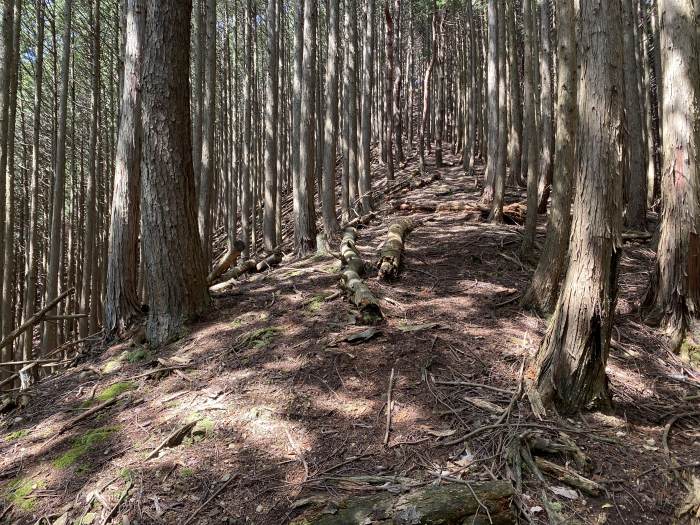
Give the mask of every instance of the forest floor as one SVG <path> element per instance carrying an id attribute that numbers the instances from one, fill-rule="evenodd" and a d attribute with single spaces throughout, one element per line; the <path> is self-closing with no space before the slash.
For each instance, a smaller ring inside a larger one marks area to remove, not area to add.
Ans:
<path id="1" fill-rule="evenodd" d="M 668 352 L 658 332 L 641 323 L 636 308 L 648 280 L 654 254 L 647 243 L 627 243 L 623 256 L 619 299 L 608 371 L 615 405 L 610 413 L 590 412 L 566 420 L 552 414 L 540 421 L 533 416 L 526 398 L 516 398 L 505 422 L 500 416 L 518 391 L 523 359 L 535 352 L 548 320 L 519 307 L 518 299 L 527 286 L 533 267 L 519 257 L 521 225 L 489 225 L 467 212 L 421 213 L 398 212 L 382 197 L 377 220 L 359 232 L 357 245 L 366 260 L 374 263 L 392 218 L 409 215 L 421 223 L 408 237 L 402 271 L 397 281 L 385 284 L 370 274 L 366 281 L 381 301 L 385 321 L 371 329 L 355 324 L 356 310 L 342 297 L 325 300 L 339 290 L 339 261 L 331 257 L 285 260 L 278 269 L 247 277 L 214 298 L 212 311 L 178 341 L 156 352 L 133 343 L 109 347 L 33 387 L 27 405 L 3 416 L 0 443 L 0 492 L 5 501 L 0 521 L 16 523 L 88 523 L 173 523 L 286 524 L 315 498 L 404 490 L 405 477 L 423 483 L 505 478 L 508 445 L 533 435 L 558 439 L 564 431 L 589 458 L 584 470 L 557 454 L 548 458 L 569 467 L 604 487 L 598 497 L 589 496 L 545 474 L 543 482 L 524 470 L 520 505 L 535 523 L 549 523 L 548 512 L 566 523 L 671 523 L 688 492 L 679 479 L 693 469 L 671 468 L 697 462 L 700 455 L 698 423 L 700 377 Z M 441 179 L 423 188 L 398 194 L 402 201 L 478 201 L 480 188 L 449 155 Z M 190 422 L 184 441 L 147 458 L 165 439 Z M 387 397 L 392 370 L 390 431 L 385 445 Z M 73 418 L 111 399 L 112 403 L 76 423 Z M 484 430 L 464 443 L 448 444 L 475 429 Z M 523 201 L 523 193 L 510 189 L 507 202 Z M 414 175 L 416 164 L 409 164 L 396 178 Z"/>

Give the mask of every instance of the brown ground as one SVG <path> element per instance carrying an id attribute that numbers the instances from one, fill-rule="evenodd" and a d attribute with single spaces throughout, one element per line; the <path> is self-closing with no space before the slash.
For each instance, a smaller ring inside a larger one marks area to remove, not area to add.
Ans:
<path id="1" fill-rule="evenodd" d="M 443 443 L 492 422 L 498 417 L 468 403 L 464 396 L 479 397 L 505 408 L 518 386 L 522 359 L 535 351 L 546 327 L 546 320 L 520 308 L 517 301 L 532 271 L 518 256 L 521 226 L 496 226 L 467 219 L 464 213 L 416 214 L 423 223 L 409 237 L 400 280 L 388 285 L 368 276 L 369 285 L 381 299 L 386 320 L 376 338 L 354 345 L 339 340 L 366 328 L 354 325 L 355 312 L 345 299 L 322 300 L 338 290 L 339 263 L 331 257 L 286 262 L 277 270 L 247 278 L 215 300 L 211 313 L 172 346 L 144 356 L 138 347 L 116 346 L 33 388 L 28 407 L 2 416 L 0 491 L 5 498 L 3 519 L 9 523 L 54 523 L 62 515 L 101 522 L 124 495 L 111 523 L 182 523 L 223 487 L 196 516 L 192 523 L 284 524 L 303 510 L 295 508 L 305 496 L 360 494 L 397 488 L 396 475 L 428 483 L 446 476 L 474 481 L 507 476 L 505 454 L 509 441 L 527 429 L 551 437 L 564 428 L 593 462 L 589 477 L 603 484 L 605 491 L 601 497 L 563 498 L 526 473 L 520 507 L 530 510 L 533 523 L 548 523 L 541 494 L 546 493 L 568 523 L 670 523 L 687 490 L 674 476 L 692 469 L 672 470 L 662 442 L 664 428 L 673 416 L 699 410 L 700 379 L 666 351 L 658 332 L 640 323 L 636 309 L 654 254 L 646 244 L 628 244 L 623 261 L 614 345 L 608 368 L 615 405 L 612 413 L 591 412 L 572 419 L 535 420 L 525 399 L 517 402 L 507 424 L 460 445 Z M 115 381 L 127 381 L 156 367 L 155 357 L 171 365 L 191 365 L 168 375 L 132 379 L 136 390 L 123 394 L 114 404 L 49 441 L 61 425 L 86 409 L 81 405 Z M 443 180 L 400 196 L 408 200 L 477 200 L 480 189 L 456 167 L 442 169 Z M 699 420 L 690 416 L 676 420 L 669 433 L 669 453 L 682 465 L 699 461 L 700 444 Z M 373 261 L 394 213 L 383 203 L 380 220 L 359 232 L 358 244 L 366 260 Z M 145 458 L 172 430 L 200 417 L 195 437 L 151 460 Z M 387 389 L 392 368 L 395 374 L 390 445 L 384 446 Z M 439 384 L 445 381 L 477 382 L 504 390 L 499 392 L 479 387 Z M 375 475 L 374 484 L 346 478 L 360 475 Z M 111 428 L 91 441 L 90 429 Z M 549 488 L 566 485 L 546 477 Z M 522 200 L 522 194 L 511 192 L 508 201 Z M 413 165 L 398 176 L 414 173 Z"/>

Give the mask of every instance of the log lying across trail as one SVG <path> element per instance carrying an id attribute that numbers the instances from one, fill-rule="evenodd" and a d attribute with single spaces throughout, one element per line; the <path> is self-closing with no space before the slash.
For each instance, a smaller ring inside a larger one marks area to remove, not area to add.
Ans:
<path id="1" fill-rule="evenodd" d="M 396 211 L 434 213 L 459 212 L 475 212 L 475 219 L 487 219 L 491 211 L 490 206 L 483 204 L 460 201 L 451 201 L 442 203 L 435 201 L 417 201 L 397 200 L 393 202 L 393 207 Z M 518 224 L 523 224 L 526 216 L 526 204 L 521 202 L 508 204 L 504 206 L 503 211 L 504 218 L 513 223 Z"/>
<path id="2" fill-rule="evenodd" d="M 245 248 L 245 243 L 238 239 L 231 248 L 230 246 L 227 251 L 215 265 L 208 277 L 208 283 L 211 284 L 220 276 L 228 270 L 231 266 L 235 264 L 238 259 Z"/>
<path id="3" fill-rule="evenodd" d="M 384 319 L 377 299 L 364 282 L 361 277 L 364 272 L 365 265 L 355 245 L 358 231 L 354 228 L 350 227 L 345 229 L 340 249 L 343 266 L 342 271 L 342 284 L 351 302 L 359 309 L 362 321 L 366 324 L 372 324 Z"/>
<path id="4" fill-rule="evenodd" d="M 369 496 L 351 497 L 338 502 L 329 502 L 325 507 L 311 510 L 292 522 L 292 525 L 340 525 L 389 524 L 443 525 L 484 524 L 503 525 L 515 523 L 515 516 L 511 508 L 511 500 L 514 493 L 510 483 L 503 481 L 467 484 L 452 484 L 422 488 L 397 496 L 390 493 Z"/>
<path id="5" fill-rule="evenodd" d="M 342 229 L 344 230 L 349 227 L 354 227 L 359 228 L 365 226 L 367 226 L 370 222 L 376 218 L 376 212 L 370 212 L 370 213 L 353 219 L 343 225 Z"/>
<path id="6" fill-rule="evenodd" d="M 423 188 L 437 181 L 441 180 L 441 176 L 438 172 L 427 178 L 410 178 L 394 185 L 386 191 L 386 195 L 391 195 L 406 190 L 410 191 Z"/>
<path id="7" fill-rule="evenodd" d="M 210 286 L 210 291 L 215 292 L 220 292 L 226 289 L 242 276 L 248 273 L 258 272 L 262 272 L 268 269 L 271 269 L 279 265 L 282 261 L 282 253 L 275 252 L 259 260 L 248 260 L 241 263 L 236 267 L 225 275 L 226 280 L 220 283 Z"/>
<path id="8" fill-rule="evenodd" d="M 388 237 L 380 249 L 378 266 L 379 270 L 379 278 L 387 280 L 397 278 L 404 250 L 404 243 L 406 235 L 416 227 L 416 223 L 409 219 L 402 219 L 390 225 L 388 232 Z"/>

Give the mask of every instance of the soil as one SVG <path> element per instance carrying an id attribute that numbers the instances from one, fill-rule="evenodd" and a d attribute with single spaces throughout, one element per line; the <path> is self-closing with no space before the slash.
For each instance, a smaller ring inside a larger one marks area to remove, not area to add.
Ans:
<path id="1" fill-rule="evenodd" d="M 353 344 L 345 340 L 369 329 L 356 324 L 356 311 L 338 291 L 340 262 L 330 256 L 299 260 L 288 256 L 277 270 L 245 277 L 214 298 L 212 310 L 176 342 L 157 351 L 132 343 L 96 348 L 78 364 L 37 384 L 27 392 L 26 406 L 1 416 L 0 479 L 5 523 L 70 523 L 84 515 L 83 523 L 183 523 L 284 524 L 304 512 L 309 496 L 328 498 L 403 490 L 404 477 L 424 484 L 509 478 L 508 450 L 520 437 L 533 434 L 556 439 L 564 431 L 590 459 L 590 468 L 582 470 L 561 454 L 548 457 L 603 485 L 602 495 L 594 498 L 545 475 L 543 482 L 525 470 L 518 505 L 534 523 L 549 523 L 545 503 L 567 523 L 671 523 L 688 492 L 683 480 L 695 471 L 700 455 L 700 375 L 668 352 L 663 335 L 639 321 L 638 304 L 647 284 L 654 254 L 649 242 L 625 244 L 616 321 L 608 371 L 615 406 L 607 413 L 593 411 L 571 418 L 534 419 L 527 398 L 517 396 L 523 360 L 535 352 L 548 320 L 518 306 L 533 267 L 519 256 L 522 226 L 487 224 L 468 212 L 401 213 L 382 197 L 377 201 L 378 218 L 358 233 L 358 247 L 366 261 L 373 264 L 391 221 L 407 215 L 421 223 L 407 238 L 402 272 L 396 282 L 380 282 L 372 269 L 365 280 L 380 299 L 385 319 Z M 394 194 L 403 201 L 479 201 L 481 177 L 465 176 L 457 158 L 449 155 L 440 180 L 419 189 Z M 177 446 L 166 447 L 149 461 L 146 457 L 173 431 L 197 419 L 196 429 Z M 57 430 L 78 415 L 117 394 L 116 402 L 57 435 Z M 470 432 L 495 423 L 514 398 L 507 422 L 459 444 L 446 444 Z M 392 372 L 390 429 L 386 445 L 387 397 Z M 413 162 L 397 173 L 397 179 L 417 176 Z M 522 190 L 510 188 L 507 202 L 524 201 Z M 540 217 L 539 242 L 543 240 L 546 217 Z M 669 422 L 668 449 L 664 445 L 664 432 Z M 175 367 L 163 373 L 144 375 L 157 369 Z M 492 403 L 474 405 L 467 397 Z"/>

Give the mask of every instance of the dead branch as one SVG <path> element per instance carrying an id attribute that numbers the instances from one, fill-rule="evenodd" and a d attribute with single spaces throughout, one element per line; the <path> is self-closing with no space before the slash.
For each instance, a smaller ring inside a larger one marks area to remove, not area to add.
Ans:
<path id="1" fill-rule="evenodd" d="M 232 246 L 227 251 L 224 255 L 216 264 L 207 278 L 208 283 L 213 283 L 213 281 L 228 270 L 231 266 L 235 264 L 238 259 L 245 248 L 245 243 L 240 240 L 236 240 Z"/>
<path id="2" fill-rule="evenodd" d="M 192 430 L 195 427 L 199 420 L 195 420 L 176 429 L 167 436 L 147 457 L 146 460 L 149 460 L 157 456 L 160 451 L 165 448 L 169 448 L 180 445 L 183 440 Z"/>

